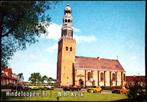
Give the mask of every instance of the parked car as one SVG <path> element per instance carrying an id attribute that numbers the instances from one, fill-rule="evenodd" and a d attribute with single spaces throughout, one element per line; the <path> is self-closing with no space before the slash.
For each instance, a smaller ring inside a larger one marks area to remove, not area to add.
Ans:
<path id="1" fill-rule="evenodd" d="M 29 85 L 28 88 L 32 90 L 36 90 L 41 88 L 40 87 L 36 85 Z"/>
<path id="2" fill-rule="evenodd" d="M 77 91 L 81 90 L 81 87 L 79 86 L 64 86 L 63 89 L 65 91 Z"/>
<path id="3" fill-rule="evenodd" d="M 98 86 L 89 86 L 91 87 L 87 88 L 87 92 L 94 93 L 101 92 L 102 90 L 102 88 Z"/>
<path id="4" fill-rule="evenodd" d="M 44 89 L 53 90 L 54 88 L 54 86 L 46 85 L 44 85 Z"/>
<path id="5" fill-rule="evenodd" d="M 19 90 L 17 91 L 28 90 L 29 89 L 27 85 L 19 84 L 15 84 L 17 85 L 14 85 L 10 88 L 13 90 Z"/>
<path id="6" fill-rule="evenodd" d="M 124 94 L 128 93 L 128 88 L 127 90 L 124 86 L 123 88 L 112 88 L 112 93 L 126 93 Z"/>
<path id="7" fill-rule="evenodd" d="M 53 86 L 47 85 L 29 85 L 28 88 L 32 90 L 39 90 L 39 89 L 43 90 L 50 89 L 48 90 L 53 90 L 55 88 Z"/>

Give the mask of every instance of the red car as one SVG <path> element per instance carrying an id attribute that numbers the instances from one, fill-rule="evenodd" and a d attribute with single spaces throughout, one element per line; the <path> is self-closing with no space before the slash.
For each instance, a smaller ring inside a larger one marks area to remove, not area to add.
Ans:
<path id="1" fill-rule="evenodd" d="M 64 86 L 63 89 L 65 91 L 71 91 L 69 90 L 73 91 L 77 91 L 82 89 L 81 88 L 80 86 Z"/>
<path id="2" fill-rule="evenodd" d="M 112 88 L 112 93 L 126 93 L 124 94 L 128 93 L 128 88 L 127 90 L 124 86 L 123 88 Z"/>

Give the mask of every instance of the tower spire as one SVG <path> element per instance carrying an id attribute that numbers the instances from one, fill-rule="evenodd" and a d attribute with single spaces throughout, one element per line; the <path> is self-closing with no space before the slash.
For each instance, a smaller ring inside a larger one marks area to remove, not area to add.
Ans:
<path id="1" fill-rule="evenodd" d="M 70 6 L 68 5 L 70 4 L 67 4 L 64 10 L 63 24 L 62 27 L 62 33 L 61 37 L 72 38 L 73 36 L 72 22 L 72 14 L 71 16 L 72 11 Z"/>
<path id="2" fill-rule="evenodd" d="M 68 2 L 67 0 L 67 5 L 70 6 L 69 0 Z"/>

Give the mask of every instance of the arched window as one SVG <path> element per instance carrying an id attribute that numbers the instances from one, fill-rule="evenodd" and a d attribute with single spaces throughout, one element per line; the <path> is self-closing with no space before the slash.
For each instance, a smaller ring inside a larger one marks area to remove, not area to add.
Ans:
<path id="1" fill-rule="evenodd" d="M 67 19 L 65 19 L 65 22 L 67 22 Z"/>
<path id="2" fill-rule="evenodd" d="M 83 86 L 84 83 L 82 79 L 79 79 L 79 85 L 82 86 Z"/>
<path id="3" fill-rule="evenodd" d="M 68 51 L 68 47 L 66 47 L 66 51 Z"/>
<path id="4" fill-rule="evenodd" d="M 88 80 L 90 80 L 91 76 L 90 74 L 92 73 L 88 72 Z"/>
<path id="5" fill-rule="evenodd" d="M 70 51 L 72 51 L 72 47 L 70 47 Z"/>
<path id="6" fill-rule="evenodd" d="M 104 81 L 104 74 L 105 73 L 101 72 L 100 77 L 100 81 Z"/>
<path id="7" fill-rule="evenodd" d="M 70 19 L 68 19 L 68 22 L 70 22 Z"/>
<path id="8" fill-rule="evenodd" d="M 114 72 L 112 75 L 112 81 L 116 81 L 116 74 Z"/>
<path id="9" fill-rule="evenodd" d="M 91 71 L 91 75 L 90 75 L 92 79 L 93 77 L 93 71 Z"/>

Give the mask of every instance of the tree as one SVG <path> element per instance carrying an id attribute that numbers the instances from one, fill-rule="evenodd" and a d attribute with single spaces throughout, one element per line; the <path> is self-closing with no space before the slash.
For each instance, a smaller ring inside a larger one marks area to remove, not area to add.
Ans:
<path id="1" fill-rule="evenodd" d="M 145 102 L 145 91 L 144 93 L 143 88 L 140 84 L 139 81 L 135 81 L 135 84 L 134 85 L 130 84 L 129 87 L 129 91 L 128 95 L 129 99 L 133 102 Z"/>
<path id="2" fill-rule="evenodd" d="M 18 76 L 18 81 L 20 82 L 24 80 L 24 78 L 23 73 L 20 73 L 16 76 Z"/>
<path id="3" fill-rule="evenodd" d="M 43 82 L 48 80 L 48 78 L 45 74 L 42 78 L 41 76 L 41 83 L 45 83 Z"/>
<path id="4" fill-rule="evenodd" d="M 4 66 L 8 66 L 8 62 L 12 57 L 16 51 L 26 49 L 27 46 L 33 44 L 38 41 L 37 38 L 40 37 L 40 33 L 45 33 L 44 25 L 42 25 L 44 21 L 50 22 L 51 19 L 50 19 L 49 15 L 46 14 L 45 11 L 51 8 L 51 4 L 55 4 L 58 2 L 52 1 L 1 1 L 0 4 L 0 26 L 1 44 L 1 66 L 4 67 Z"/>
<path id="5" fill-rule="evenodd" d="M 32 84 L 36 84 L 40 83 L 41 79 L 41 75 L 38 71 L 37 73 L 32 73 L 30 77 L 29 76 L 29 81 L 33 82 L 32 83 Z"/>
<path id="6" fill-rule="evenodd" d="M 56 80 L 51 77 L 49 77 L 48 80 L 48 84 L 51 85 L 55 83 L 52 83 Z"/>

